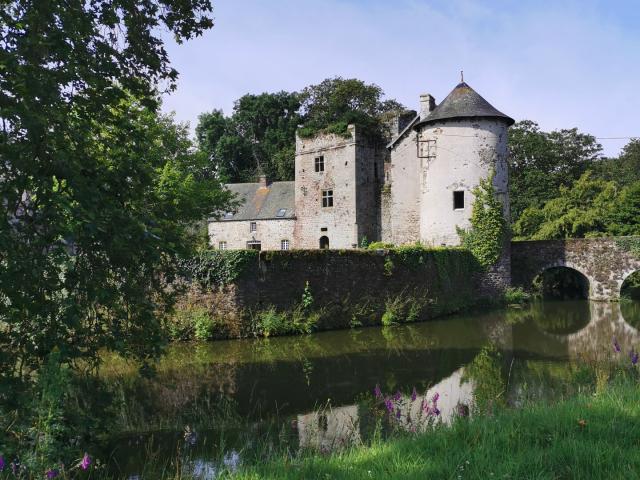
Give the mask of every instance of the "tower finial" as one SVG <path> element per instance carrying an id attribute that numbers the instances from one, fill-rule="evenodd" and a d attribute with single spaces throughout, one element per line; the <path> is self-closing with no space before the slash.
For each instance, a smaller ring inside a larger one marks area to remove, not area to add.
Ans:
<path id="1" fill-rule="evenodd" d="M 464 83 L 464 75 L 463 70 L 460 71 L 461 77 L 461 83 Z"/>

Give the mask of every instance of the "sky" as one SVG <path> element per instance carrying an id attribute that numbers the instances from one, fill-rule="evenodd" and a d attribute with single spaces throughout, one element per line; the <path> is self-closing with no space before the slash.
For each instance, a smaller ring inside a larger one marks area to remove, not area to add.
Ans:
<path id="1" fill-rule="evenodd" d="M 219 108 L 230 116 L 234 101 L 246 93 L 296 91 L 329 77 L 357 78 L 381 86 L 388 98 L 395 98 L 409 108 L 418 110 L 420 93 L 431 93 L 439 103 L 460 81 L 460 69 L 466 82 L 498 109 L 518 120 L 527 119 L 537 121 L 543 130 L 575 128 L 598 137 L 606 155 L 615 156 L 628 140 L 612 140 L 605 137 L 640 137 L 640 27 L 640 0 L 580 0 L 574 1 L 492 0 L 213 0 L 215 26 L 198 38 L 179 45 L 167 40 L 167 48 L 173 65 L 180 74 L 176 91 L 165 96 L 163 109 L 195 127 L 199 113 Z"/>

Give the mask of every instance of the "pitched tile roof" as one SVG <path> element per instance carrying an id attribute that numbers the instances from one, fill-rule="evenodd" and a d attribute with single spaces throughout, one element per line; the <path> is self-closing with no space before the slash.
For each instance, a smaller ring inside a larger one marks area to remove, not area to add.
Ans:
<path id="1" fill-rule="evenodd" d="M 294 207 L 294 197 L 295 185 L 293 181 L 285 181 L 281 182 L 273 182 L 262 188 L 260 183 L 245 183 L 229 184 L 225 187 L 235 194 L 235 199 L 239 201 L 239 205 L 232 215 L 226 214 L 219 221 L 258 220 L 271 219 L 290 219 L 295 218 Z"/>

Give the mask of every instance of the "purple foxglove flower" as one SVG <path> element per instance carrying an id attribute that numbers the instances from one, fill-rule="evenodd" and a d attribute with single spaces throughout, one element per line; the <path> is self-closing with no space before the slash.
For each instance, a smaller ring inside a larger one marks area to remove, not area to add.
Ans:
<path id="1" fill-rule="evenodd" d="M 49 469 L 46 473 L 46 478 L 48 479 L 52 479 L 58 477 L 59 473 L 60 472 L 56 469 Z"/>
<path id="2" fill-rule="evenodd" d="M 439 416 L 441 412 L 440 411 L 436 406 L 434 406 L 432 412 L 433 410 L 433 415 L 435 416 Z"/>
<path id="3" fill-rule="evenodd" d="M 639 357 L 639 353 L 632 350 L 630 353 L 631 362 L 634 366 L 638 363 Z"/>
<path id="4" fill-rule="evenodd" d="M 0 471 L 3 471 L 5 467 L 5 462 L 4 457 L 0 455 Z"/>
<path id="5" fill-rule="evenodd" d="M 417 392 L 415 388 L 415 386 L 412 391 L 411 398 L 411 400 L 412 402 L 416 400 L 417 396 Z"/>
<path id="6" fill-rule="evenodd" d="M 393 397 L 393 400 L 397 402 L 401 400 L 401 395 L 400 391 L 397 391 Z"/>
<path id="7" fill-rule="evenodd" d="M 400 408 L 397 408 L 396 413 L 396 418 L 399 419 L 401 418 L 401 412 Z"/>
<path id="8" fill-rule="evenodd" d="M 434 406 L 437 402 L 440 396 L 439 393 L 435 393 L 434 397 L 433 397 L 432 401 L 434 404 Z"/>
<path id="9" fill-rule="evenodd" d="M 80 463 L 80 467 L 84 470 L 87 470 L 91 464 L 92 462 L 91 457 L 86 453 L 85 453 Z"/>
<path id="10" fill-rule="evenodd" d="M 620 352 L 621 350 L 621 348 L 616 338 L 614 336 L 613 343 L 613 347 L 615 352 Z"/>
<path id="11" fill-rule="evenodd" d="M 394 407 L 392 401 L 387 397 L 384 402 L 386 408 L 389 413 L 393 413 Z"/>
<path id="12" fill-rule="evenodd" d="M 374 389 L 374 396 L 377 400 L 378 399 L 382 397 L 382 392 L 378 384 L 377 383 Z"/>

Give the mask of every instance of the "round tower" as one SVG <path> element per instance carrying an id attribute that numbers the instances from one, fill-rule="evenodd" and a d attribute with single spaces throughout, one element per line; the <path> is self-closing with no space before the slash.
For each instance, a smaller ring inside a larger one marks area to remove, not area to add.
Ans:
<path id="1" fill-rule="evenodd" d="M 474 200 L 473 191 L 480 181 L 493 175 L 493 184 L 496 194 L 504 206 L 504 214 L 508 221 L 509 213 L 507 152 L 507 130 L 514 120 L 496 109 L 463 81 L 436 107 L 416 123 L 418 156 L 420 163 L 420 238 L 425 244 L 453 246 L 460 244 L 457 228 L 468 229 Z"/>

